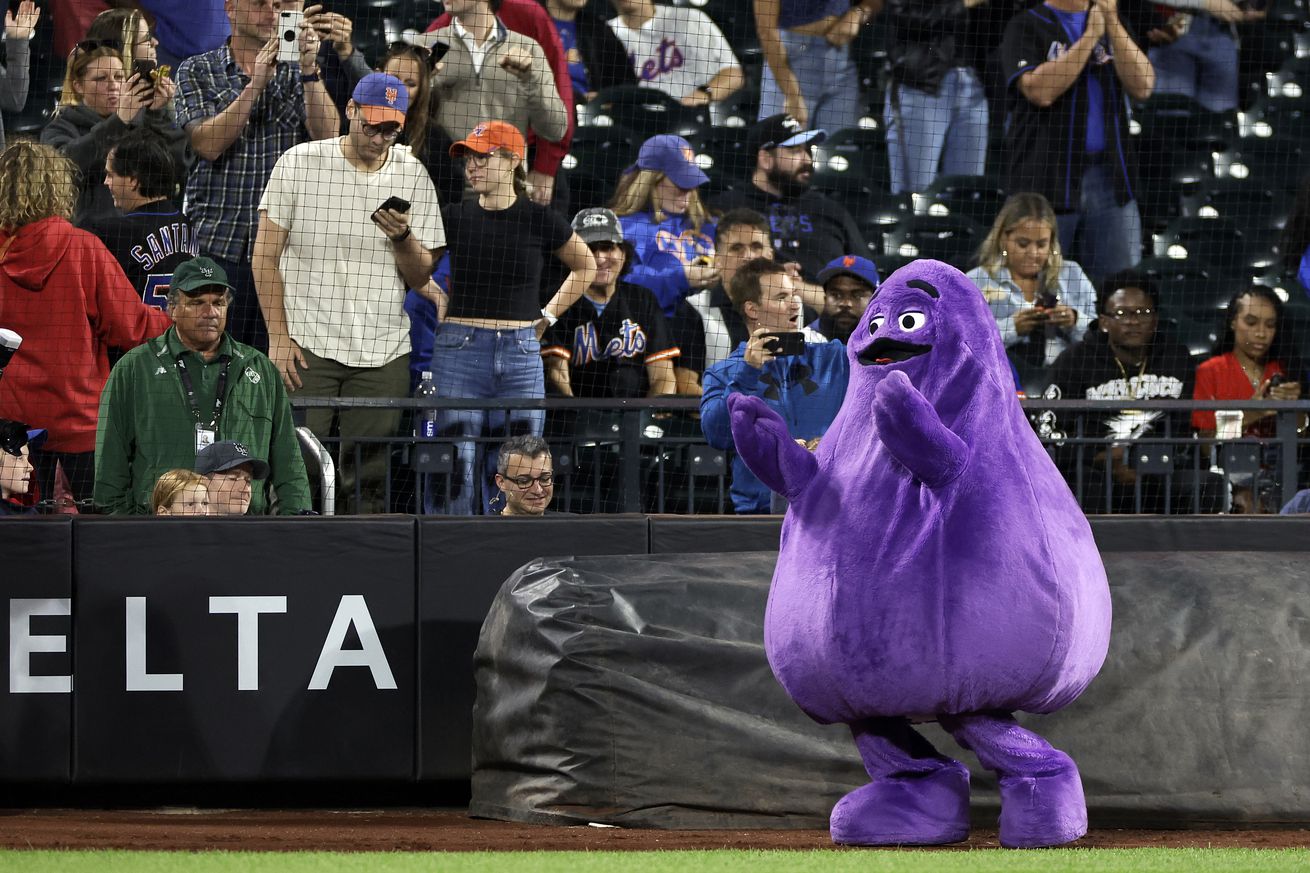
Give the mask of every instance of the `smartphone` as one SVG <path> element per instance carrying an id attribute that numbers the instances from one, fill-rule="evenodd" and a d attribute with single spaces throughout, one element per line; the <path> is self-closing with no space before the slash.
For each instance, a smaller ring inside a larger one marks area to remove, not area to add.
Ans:
<path id="1" fill-rule="evenodd" d="M 1283 373 L 1273 374 L 1269 381 L 1268 388 L 1269 391 L 1289 381 Z"/>
<path id="2" fill-rule="evenodd" d="M 156 68 L 156 61 L 143 58 L 138 58 L 133 60 L 131 67 L 131 73 L 139 76 L 139 82 L 153 86 L 153 79 L 152 74 Z"/>
<path id="3" fill-rule="evenodd" d="M 804 353 L 805 347 L 804 333 L 800 331 L 787 331 L 785 332 L 770 332 L 763 334 L 766 339 L 764 347 L 778 357 L 800 355 Z"/>
<path id="4" fill-rule="evenodd" d="M 277 35 L 279 41 L 277 61 L 291 63 L 298 62 L 300 57 L 299 41 L 300 35 L 300 27 L 303 21 L 303 11 L 295 10 L 285 10 L 279 12 Z"/>
<path id="5" fill-rule="evenodd" d="M 428 61 L 430 69 L 435 68 L 435 65 L 443 59 L 449 51 L 451 47 L 450 43 L 444 40 L 438 39 L 432 45 L 429 50 L 429 57 Z"/>
<path id="6" fill-rule="evenodd" d="M 1034 301 L 1035 306 L 1046 309 L 1051 309 L 1058 305 L 1059 301 L 1058 295 L 1052 292 L 1049 292 L 1037 295 Z"/>
<path id="7" fill-rule="evenodd" d="M 375 210 L 371 217 L 373 221 L 377 221 L 377 213 L 383 210 L 392 210 L 403 213 L 407 213 L 411 207 L 411 203 L 408 201 L 396 196 L 391 196 Z"/>

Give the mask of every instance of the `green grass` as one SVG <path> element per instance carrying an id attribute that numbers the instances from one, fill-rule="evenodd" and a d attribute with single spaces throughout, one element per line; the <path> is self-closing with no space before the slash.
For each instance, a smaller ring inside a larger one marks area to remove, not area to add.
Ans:
<path id="1" fill-rule="evenodd" d="M 7 873 L 115 873 L 120 870 L 135 873 L 338 873 L 418 873 L 600 873 L 615 870 L 712 873 L 773 873 L 777 871 L 813 871 L 817 873 L 994 873 L 1085 871 L 1120 873 L 1204 873 L 1210 871 L 1266 873 L 1310 870 L 1310 849 L 1261 850 L 1251 849 L 1146 849 L 1064 849 L 1021 852 L 1000 850 L 949 851 L 869 850 L 626 852 L 332 853 L 57 851 L 0 851 L 0 871 Z"/>

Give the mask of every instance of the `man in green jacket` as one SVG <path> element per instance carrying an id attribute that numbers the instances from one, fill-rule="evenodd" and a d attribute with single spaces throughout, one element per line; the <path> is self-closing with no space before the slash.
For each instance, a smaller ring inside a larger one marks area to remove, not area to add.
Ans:
<path id="1" fill-rule="evenodd" d="M 173 468 L 192 469 L 199 451 L 217 440 L 235 440 L 247 446 L 252 454 L 267 459 L 270 475 L 252 495 L 249 514 L 296 514 L 311 508 L 308 480 L 295 433 L 290 405 L 279 373 L 264 354 L 231 338 L 224 330 L 232 292 L 225 273 L 213 260 L 201 255 L 176 267 L 167 300 L 175 325 L 159 337 L 128 352 L 114 367 L 101 397 L 96 444 L 95 503 L 110 514 L 149 514 L 151 492 L 160 473 Z"/>

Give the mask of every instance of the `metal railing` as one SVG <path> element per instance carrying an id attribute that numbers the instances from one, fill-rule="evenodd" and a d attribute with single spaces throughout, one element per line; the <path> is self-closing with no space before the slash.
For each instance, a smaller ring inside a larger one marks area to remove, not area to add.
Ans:
<path id="1" fill-rule="evenodd" d="M 1302 483 L 1298 454 L 1310 441 L 1297 432 L 1310 401 L 1091 401 L 1024 399 L 1021 404 L 1036 427 L 1043 414 L 1055 413 L 1066 426 L 1062 437 L 1042 440 L 1061 466 L 1078 501 L 1089 512 L 1207 513 L 1232 511 L 1234 482 L 1253 480 L 1267 509 L 1284 504 Z M 557 482 L 552 509 L 571 512 L 732 513 L 727 497 L 732 454 L 709 447 L 698 427 L 699 402 L 692 398 L 624 399 L 509 399 L 317 398 L 292 396 L 295 409 L 354 408 L 506 411 L 537 408 L 547 412 L 546 440 L 552 447 Z M 506 435 L 492 433 L 469 437 L 446 434 L 430 441 L 410 436 L 352 439 L 344 457 L 339 436 L 322 440 L 337 473 L 359 466 L 369 446 L 385 446 L 385 477 L 380 491 L 384 512 L 421 512 L 433 489 L 443 502 L 460 486 L 456 443 L 475 443 L 491 458 Z M 1198 438 L 1187 428 L 1177 428 L 1173 415 L 1213 409 L 1275 411 L 1275 435 L 1220 441 Z M 1109 411 L 1164 412 L 1148 437 L 1122 439 L 1088 432 L 1088 421 Z M 365 497 L 359 480 L 344 495 L 335 489 L 336 475 L 321 476 L 319 510 L 353 512 Z M 1122 458 L 1117 480 L 1105 462 L 1106 452 Z M 312 479 L 321 467 L 314 449 L 305 451 Z M 486 495 L 477 492 L 472 503 L 477 507 Z M 1122 469 L 1134 471 L 1129 485 Z M 484 477 L 474 475 L 480 489 Z"/>

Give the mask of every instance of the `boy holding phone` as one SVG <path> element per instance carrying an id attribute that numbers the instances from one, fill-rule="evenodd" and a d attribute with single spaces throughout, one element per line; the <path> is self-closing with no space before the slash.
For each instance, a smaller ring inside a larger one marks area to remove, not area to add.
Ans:
<path id="1" fill-rule="evenodd" d="M 700 422 L 708 443 L 719 449 L 733 448 L 727 399 L 734 392 L 759 396 L 785 419 L 792 437 L 811 447 L 827 430 L 843 402 L 850 370 L 845 347 L 840 341 L 808 342 L 796 325 L 802 306 L 795 280 L 783 265 L 768 258 L 757 258 L 744 264 L 733 278 L 727 292 L 746 323 L 750 336 L 728 357 L 705 370 Z M 773 496 L 738 457 L 733 463 L 731 497 L 737 514 L 770 513 Z"/>
<path id="2" fill-rule="evenodd" d="M 346 136 L 299 144 L 278 159 L 259 205 L 260 218 L 252 262 L 255 285 L 268 328 L 271 359 L 289 390 L 308 396 L 393 397 L 408 394 L 409 321 L 403 307 L 407 287 L 424 289 L 446 239 L 437 196 L 427 169 L 406 149 L 391 149 L 402 130 L 408 107 L 408 91 L 398 78 L 374 72 L 359 81 L 346 108 L 350 128 Z M 359 470 L 351 462 L 343 466 L 343 489 L 356 511 L 382 511 L 386 459 L 383 445 L 364 446 Z M 399 425 L 400 411 L 356 408 L 339 414 L 339 431 L 342 438 L 395 436 Z M 322 439 L 328 438 L 333 422 L 332 409 L 309 410 L 305 422 Z M 361 499 L 355 503 L 355 479 L 360 481 Z M 345 443 L 345 458 L 353 457 L 350 442 Z"/>

